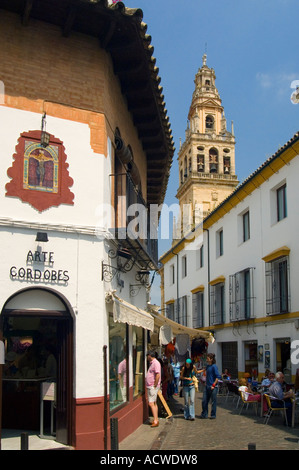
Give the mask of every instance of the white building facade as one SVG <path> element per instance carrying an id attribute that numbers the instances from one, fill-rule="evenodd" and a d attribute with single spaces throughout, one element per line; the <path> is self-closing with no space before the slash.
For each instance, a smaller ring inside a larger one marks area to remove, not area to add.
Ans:
<path id="1" fill-rule="evenodd" d="M 299 335 L 299 296 L 297 286 L 299 271 L 299 250 L 297 240 L 299 217 L 296 208 L 298 197 L 297 173 L 299 169 L 299 137 L 297 133 L 285 146 L 280 149 L 250 176 L 191 232 L 161 257 L 163 276 L 162 302 L 169 316 L 184 324 L 213 331 L 216 341 L 208 349 L 216 353 L 218 366 L 229 369 L 234 377 L 246 372 L 260 378 L 268 368 L 272 371 L 283 370 L 288 381 L 294 382 L 297 368 L 295 343 Z"/>

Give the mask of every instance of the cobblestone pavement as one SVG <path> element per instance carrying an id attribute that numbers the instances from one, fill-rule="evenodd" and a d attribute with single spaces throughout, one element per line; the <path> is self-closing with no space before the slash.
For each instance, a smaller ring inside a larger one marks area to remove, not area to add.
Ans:
<path id="1" fill-rule="evenodd" d="M 183 398 L 172 400 L 171 406 L 173 415 L 171 426 L 167 426 L 168 431 L 165 435 L 160 447 L 161 450 L 247 450 L 249 444 L 255 444 L 257 450 L 299 450 L 299 428 L 298 417 L 294 428 L 289 428 L 283 424 L 283 417 L 278 413 L 272 416 L 268 424 L 264 425 L 264 418 L 260 417 L 260 407 L 258 410 L 258 417 L 255 412 L 255 407 L 248 407 L 248 410 L 244 407 L 240 416 L 241 405 L 236 409 L 237 400 L 233 402 L 233 398 L 218 397 L 217 415 L 217 419 L 199 419 L 202 407 L 201 408 L 202 393 L 196 393 L 195 406 L 196 417 L 195 421 L 188 421 L 184 419 L 183 412 Z"/>
<path id="2" fill-rule="evenodd" d="M 247 411 L 244 407 L 241 415 L 239 414 L 241 407 L 236 408 L 237 401 L 227 397 L 218 397 L 217 416 L 216 420 L 206 419 L 200 419 L 202 392 L 196 393 L 195 406 L 196 417 L 194 421 L 185 420 L 183 414 L 183 399 L 177 396 L 167 402 L 174 416 L 169 419 L 160 418 L 160 427 L 153 429 L 145 424 L 120 444 L 120 449 L 135 450 L 168 450 L 172 451 L 195 450 L 247 450 L 250 444 L 254 444 L 257 450 L 299 450 L 299 420 L 297 415 L 295 427 L 291 428 L 284 426 L 282 416 L 278 413 L 272 416 L 268 424 L 264 425 L 264 418 L 260 417 L 260 407 L 257 416 L 253 408 L 249 407 Z"/>

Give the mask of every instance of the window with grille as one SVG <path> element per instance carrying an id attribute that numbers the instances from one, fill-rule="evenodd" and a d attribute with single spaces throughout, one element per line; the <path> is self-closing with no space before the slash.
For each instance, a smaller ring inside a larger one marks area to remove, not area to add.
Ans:
<path id="1" fill-rule="evenodd" d="M 171 320 L 175 321 L 175 306 L 174 302 L 169 304 L 168 304 L 166 308 L 167 318 Z"/>
<path id="2" fill-rule="evenodd" d="M 266 313 L 269 315 L 282 313 L 286 313 L 290 310 L 289 271 L 289 256 L 285 256 L 266 263 Z"/>
<path id="3" fill-rule="evenodd" d="M 181 324 L 187 326 L 187 296 L 183 296 L 175 300 L 174 307 L 174 312 L 175 320 L 176 322 Z"/>
<path id="4" fill-rule="evenodd" d="M 199 292 L 192 294 L 192 324 L 193 328 L 200 328 L 204 326 L 203 318 L 204 304 L 204 294 L 201 290 Z"/>
<path id="5" fill-rule="evenodd" d="M 211 286 L 210 291 L 210 323 L 213 325 L 224 323 L 225 319 L 225 287 L 224 283 L 220 283 Z"/>
<path id="6" fill-rule="evenodd" d="M 230 317 L 230 321 L 235 321 L 248 319 L 254 317 L 254 301 L 253 282 L 253 278 L 254 268 L 249 268 L 234 274 L 230 276 L 229 283 L 229 299 Z"/>

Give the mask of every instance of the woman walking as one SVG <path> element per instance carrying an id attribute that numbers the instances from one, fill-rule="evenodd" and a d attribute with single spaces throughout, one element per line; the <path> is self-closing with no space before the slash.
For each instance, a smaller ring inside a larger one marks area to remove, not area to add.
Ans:
<path id="1" fill-rule="evenodd" d="M 207 356 L 207 365 L 205 370 L 206 372 L 206 383 L 203 394 L 202 405 L 202 412 L 200 418 L 204 419 L 208 417 L 208 404 L 211 398 L 212 405 L 210 419 L 216 419 L 217 396 L 218 390 L 218 380 L 221 379 L 221 376 L 216 365 L 215 354 L 209 353 Z M 201 370 L 197 372 L 204 372 Z"/>
<path id="2" fill-rule="evenodd" d="M 195 367 L 192 363 L 192 359 L 187 359 L 184 366 L 181 371 L 180 379 L 182 380 L 184 401 L 185 404 L 184 409 L 184 419 L 195 421 L 195 410 L 194 406 L 195 396 L 195 387 L 193 379 L 196 375 L 197 372 Z"/>

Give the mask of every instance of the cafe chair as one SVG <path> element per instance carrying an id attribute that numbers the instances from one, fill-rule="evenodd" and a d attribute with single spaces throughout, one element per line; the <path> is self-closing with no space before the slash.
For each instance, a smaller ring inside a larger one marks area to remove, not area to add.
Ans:
<path id="1" fill-rule="evenodd" d="M 236 384 L 229 382 L 227 384 L 227 389 L 226 402 L 228 397 L 233 397 L 233 403 L 235 399 L 237 399 L 237 403 L 236 408 L 238 408 L 240 400 L 240 396 L 239 392 L 238 387 Z"/>
<path id="2" fill-rule="evenodd" d="M 265 416 L 264 424 L 268 424 L 268 422 L 273 413 L 273 412 L 277 412 L 277 411 L 284 414 L 285 420 L 286 424 L 287 423 L 287 419 L 286 410 L 283 400 L 280 400 L 282 404 L 282 405 L 280 408 L 276 407 L 272 407 L 272 404 L 271 399 L 273 400 L 277 400 L 277 399 L 267 394 L 263 394 L 266 399 L 268 407 L 268 411 L 266 415 Z"/>
<path id="3" fill-rule="evenodd" d="M 258 414 L 258 406 L 259 402 L 255 401 L 249 401 L 245 400 L 244 392 L 240 391 L 239 393 L 241 398 L 242 404 L 239 414 L 241 414 L 244 407 L 246 404 L 246 409 L 248 409 L 248 406 L 253 405 L 255 406 L 256 414 Z"/>

